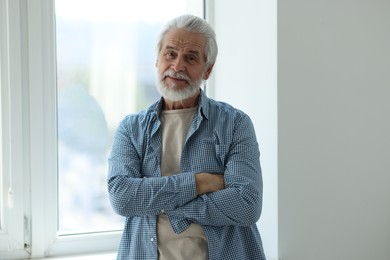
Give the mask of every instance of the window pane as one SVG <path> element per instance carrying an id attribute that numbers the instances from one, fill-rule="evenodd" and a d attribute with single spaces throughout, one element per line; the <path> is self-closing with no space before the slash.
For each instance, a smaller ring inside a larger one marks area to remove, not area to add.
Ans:
<path id="1" fill-rule="evenodd" d="M 203 16 L 203 0 L 144 0 L 140 1 L 122 0 L 56 0 L 57 67 L 58 75 L 58 148 L 59 172 L 59 234 L 70 234 L 122 229 L 123 219 L 113 213 L 109 204 L 106 185 L 107 167 L 107 159 L 113 134 L 120 120 L 126 115 L 143 109 L 160 97 L 155 89 L 155 47 L 156 37 L 163 24 L 168 20 L 180 14 L 188 13 Z"/>

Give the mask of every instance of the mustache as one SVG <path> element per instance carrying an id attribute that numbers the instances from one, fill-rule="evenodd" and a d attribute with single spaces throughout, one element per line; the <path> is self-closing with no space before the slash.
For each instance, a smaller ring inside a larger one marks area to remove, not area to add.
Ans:
<path id="1" fill-rule="evenodd" d="M 170 69 L 166 71 L 165 71 L 163 75 L 163 79 L 165 79 L 167 77 L 172 77 L 187 81 L 188 83 L 192 81 L 191 80 L 190 78 L 186 73 L 182 72 L 176 72 Z"/>

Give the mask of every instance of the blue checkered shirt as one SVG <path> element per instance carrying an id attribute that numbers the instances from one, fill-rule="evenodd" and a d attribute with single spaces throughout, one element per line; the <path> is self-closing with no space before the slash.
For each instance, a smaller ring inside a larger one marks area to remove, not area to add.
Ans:
<path id="1" fill-rule="evenodd" d="M 261 213 L 262 203 L 262 181 L 258 145 L 253 125 L 249 117 L 244 113 L 223 102 L 219 102 L 208 98 L 202 90 L 198 110 L 193 119 L 184 145 L 180 163 L 181 173 L 173 176 L 160 176 L 160 163 L 162 146 L 161 123 L 159 119 L 163 101 L 156 102 L 146 110 L 126 117 L 120 124 L 116 132 L 109 160 L 108 187 L 112 207 L 118 214 L 127 217 L 119 248 L 117 259 L 124 260 L 158 260 L 156 225 L 158 214 L 166 213 L 175 232 L 180 233 L 194 223 L 201 225 L 207 238 L 210 260 L 265 260 L 261 238 L 256 225 Z M 224 173 L 225 189 L 197 197 L 195 175 L 201 172 Z"/>

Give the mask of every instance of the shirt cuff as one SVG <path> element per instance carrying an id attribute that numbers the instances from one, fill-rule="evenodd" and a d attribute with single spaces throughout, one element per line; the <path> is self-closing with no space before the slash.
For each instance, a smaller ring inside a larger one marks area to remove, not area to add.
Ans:
<path id="1" fill-rule="evenodd" d="M 172 227 L 172 228 L 176 234 L 178 234 L 184 231 L 189 227 L 191 223 L 187 220 L 179 216 L 172 215 L 168 215 L 169 220 Z"/>

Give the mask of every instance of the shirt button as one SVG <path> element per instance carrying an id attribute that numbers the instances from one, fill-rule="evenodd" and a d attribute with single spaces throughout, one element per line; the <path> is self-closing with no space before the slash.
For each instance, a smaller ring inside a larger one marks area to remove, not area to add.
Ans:
<path id="1" fill-rule="evenodd" d="M 161 214 L 164 214 L 165 212 L 165 210 L 163 208 L 161 211 Z"/>
<path id="2" fill-rule="evenodd" d="M 151 238 L 150 241 L 153 242 L 154 242 L 154 238 Z"/>

